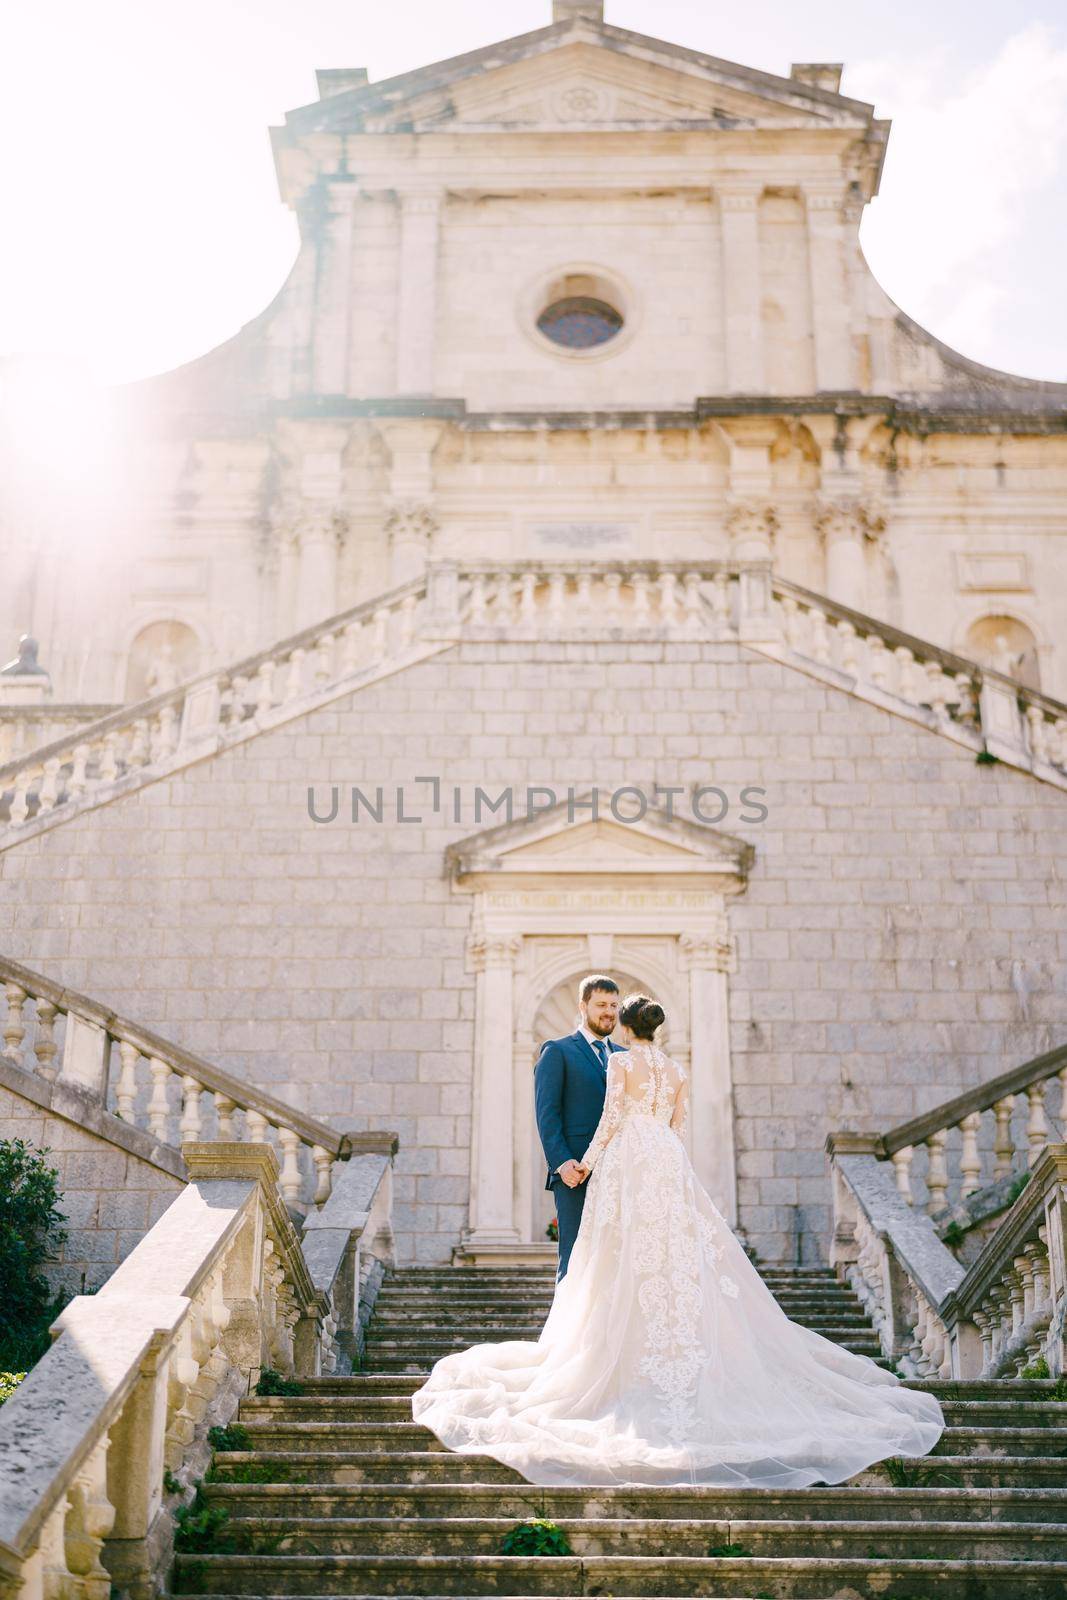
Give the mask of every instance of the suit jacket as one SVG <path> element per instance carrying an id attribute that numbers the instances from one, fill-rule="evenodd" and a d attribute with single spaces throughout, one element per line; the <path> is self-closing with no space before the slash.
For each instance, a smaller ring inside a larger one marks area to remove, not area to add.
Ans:
<path id="1" fill-rule="evenodd" d="M 595 1050 L 579 1029 L 572 1034 L 543 1044 L 535 1070 L 535 1112 L 538 1130 L 548 1165 L 545 1188 L 550 1189 L 561 1182 L 556 1169 L 569 1159 L 579 1160 L 589 1145 L 603 1112 L 606 1090 L 606 1073 Z M 623 1048 L 607 1040 L 609 1055 Z"/>

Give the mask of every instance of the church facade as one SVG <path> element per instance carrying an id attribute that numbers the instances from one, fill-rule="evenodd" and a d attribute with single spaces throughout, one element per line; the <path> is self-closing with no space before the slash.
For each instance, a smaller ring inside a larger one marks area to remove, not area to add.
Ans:
<path id="1" fill-rule="evenodd" d="M 37 638 L 51 693 L 17 670 L 2 691 L 0 927 L 12 957 L 123 1011 L 342 1130 L 397 1129 L 395 1225 L 401 1260 L 519 1260 L 544 1249 L 549 1204 L 532 1116 L 532 1068 L 541 1040 L 574 1028 L 577 983 L 594 969 L 656 994 L 669 1014 L 664 1045 L 691 1069 L 693 1158 L 716 1202 L 767 1260 L 825 1260 L 830 1210 L 822 1144 L 830 1126 L 889 1127 L 1059 1042 L 1063 1035 L 1067 826 L 1067 387 L 997 372 L 947 348 L 891 302 L 865 265 L 857 229 L 877 191 L 890 125 L 843 92 L 837 64 L 797 64 L 787 79 L 613 27 L 597 3 L 557 3 L 545 28 L 375 84 L 361 68 L 321 71 L 318 97 L 273 132 L 281 195 L 300 220 L 300 254 L 273 304 L 222 348 L 122 396 L 132 455 L 107 504 L 117 536 L 89 573 L 48 543 L 10 556 L 0 623 Z"/>

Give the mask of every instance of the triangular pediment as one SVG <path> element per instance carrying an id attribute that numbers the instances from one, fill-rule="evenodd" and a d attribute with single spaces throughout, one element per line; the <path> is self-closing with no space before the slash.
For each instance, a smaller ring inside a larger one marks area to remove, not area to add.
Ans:
<path id="1" fill-rule="evenodd" d="M 608 812 L 611 797 L 599 796 L 600 816 L 584 815 L 591 798 L 588 794 L 578 798 L 573 808 L 565 801 L 547 810 L 472 834 L 448 847 L 446 856 L 454 882 L 469 885 L 546 876 L 572 878 L 611 877 L 730 879 L 740 886 L 746 876 L 755 852 L 748 842 L 701 823 L 653 809 L 633 821 L 620 821 Z M 620 796 L 618 810 L 636 809 L 636 800 Z"/>
<path id="2" fill-rule="evenodd" d="M 870 105 L 800 81 L 770 74 L 586 18 L 536 31 L 375 84 L 361 84 L 291 114 L 286 120 L 293 129 L 381 132 L 465 128 L 663 126 L 867 126 L 874 111 Z"/>

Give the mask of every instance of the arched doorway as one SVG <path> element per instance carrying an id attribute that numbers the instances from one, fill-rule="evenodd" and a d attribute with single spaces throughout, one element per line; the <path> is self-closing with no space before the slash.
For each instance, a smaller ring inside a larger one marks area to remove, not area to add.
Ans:
<path id="1" fill-rule="evenodd" d="M 544 1041 L 573 1033 L 581 1023 L 577 997 L 580 983 L 592 968 L 587 966 L 552 987 L 538 1006 L 530 1032 L 523 1040 L 516 1039 L 515 1062 L 522 1063 L 524 1045 L 529 1068 L 527 1085 L 521 1091 L 520 1107 L 527 1134 L 530 1168 L 530 1242 L 535 1243 L 548 1237 L 546 1230 L 554 1214 L 552 1194 L 543 1187 L 547 1169 L 534 1115 L 534 1072 Z M 643 977 L 623 972 L 613 965 L 610 975 L 620 987 L 621 997 L 638 990 L 660 999 L 668 1013 L 667 1019 L 657 1036 L 657 1043 L 673 1054 L 670 1036 L 672 1013 L 647 974 Z M 616 1044 L 622 1044 L 617 1031 L 611 1036 Z M 679 1019 L 674 1017 L 676 1034 L 683 1032 L 677 1026 Z M 528 1048 L 532 1034 L 532 1049 Z"/>

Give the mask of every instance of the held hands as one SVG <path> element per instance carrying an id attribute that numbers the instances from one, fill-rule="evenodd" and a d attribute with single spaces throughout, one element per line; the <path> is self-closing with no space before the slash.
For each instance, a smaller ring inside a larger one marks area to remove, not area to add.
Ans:
<path id="1" fill-rule="evenodd" d="M 562 1181 L 569 1187 L 576 1187 L 587 1178 L 591 1169 L 585 1167 L 578 1161 L 570 1159 L 558 1169 Z"/>

